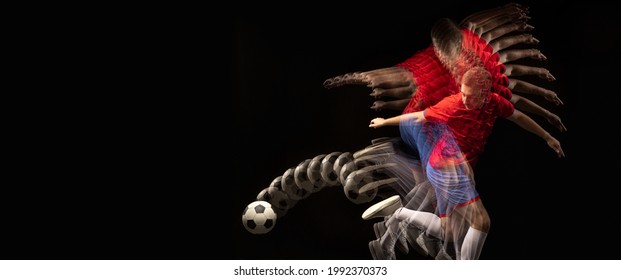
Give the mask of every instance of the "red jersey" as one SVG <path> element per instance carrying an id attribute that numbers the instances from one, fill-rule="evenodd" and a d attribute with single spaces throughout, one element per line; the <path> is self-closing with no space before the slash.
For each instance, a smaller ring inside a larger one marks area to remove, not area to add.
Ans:
<path id="1" fill-rule="evenodd" d="M 482 66 L 486 68 L 491 75 L 493 80 L 491 90 L 510 101 L 512 95 L 511 90 L 507 88 L 509 83 L 508 78 L 504 73 L 506 67 L 499 60 L 498 53 L 494 52 L 490 45 L 476 34 L 467 29 L 462 28 L 462 43 L 461 52 L 456 62 L 452 72 L 440 61 L 432 44 L 425 49 L 416 53 L 411 57 L 395 66 L 404 68 L 412 72 L 414 81 L 417 86 L 415 91 L 411 99 L 402 113 L 404 114 L 423 110 L 434 105 L 444 98 L 452 94 L 459 92 L 459 83 L 464 72 L 475 66 Z"/>
<path id="2" fill-rule="evenodd" d="M 492 131 L 493 125 L 498 117 L 506 118 L 513 114 L 514 110 L 513 104 L 495 93 L 490 93 L 483 107 L 479 109 L 468 109 L 464 107 L 460 93 L 445 98 L 434 106 L 427 108 L 424 112 L 425 117 L 428 121 L 445 123 L 454 136 L 456 141 L 467 160 L 473 168 L 479 156 L 482 152 L 488 138 Z"/>
<path id="3" fill-rule="evenodd" d="M 423 50 L 418 52 L 403 62 L 396 65 L 404 68 L 413 73 L 413 78 L 416 84 L 416 89 L 411 99 L 402 114 L 413 112 L 421 111 L 435 104 L 450 94 L 459 90 L 458 86 L 454 78 L 447 68 L 442 63 L 438 58 L 432 45 Z"/>

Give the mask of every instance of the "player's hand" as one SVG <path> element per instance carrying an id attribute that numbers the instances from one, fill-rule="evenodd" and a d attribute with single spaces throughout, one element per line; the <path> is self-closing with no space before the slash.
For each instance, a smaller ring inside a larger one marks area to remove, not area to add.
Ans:
<path id="1" fill-rule="evenodd" d="M 561 157 L 565 157 L 565 155 L 562 149 L 559 141 L 553 137 L 549 137 L 546 141 L 549 147 L 553 149 L 556 153 L 559 158 Z"/>
<path id="2" fill-rule="evenodd" d="M 369 127 L 374 128 L 380 127 L 384 125 L 385 121 L 385 119 L 383 118 L 375 118 L 371 120 Z"/>
<path id="3" fill-rule="evenodd" d="M 555 92 L 551 90 L 545 90 L 544 97 L 547 101 L 551 102 L 556 105 L 558 106 L 560 105 L 564 105 L 564 104 Z"/>
<path id="4" fill-rule="evenodd" d="M 386 102 L 380 100 L 375 100 L 370 108 L 377 111 L 382 110 L 385 106 Z"/>
<path id="5" fill-rule="evenodd" d="M 547 121 L 551 124 L 555 126 L 561 132 L 567 131 L 566 127 L 565 127 L 560 118 L 560 117 L 554 114 L 550 113 L 547 117 Z"/>

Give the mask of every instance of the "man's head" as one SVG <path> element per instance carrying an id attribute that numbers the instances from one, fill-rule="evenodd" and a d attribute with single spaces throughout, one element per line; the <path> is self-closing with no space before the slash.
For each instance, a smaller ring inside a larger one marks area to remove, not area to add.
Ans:
<path id="1" fill-rule="evenodd" d="M 462 80 L 461 87 L 462 102 L 467 109 L 478 109 L 482 107 L 490 91 L 491 83 L 491 75 L 484 67 L 473 67 L 464 73 Z"/>

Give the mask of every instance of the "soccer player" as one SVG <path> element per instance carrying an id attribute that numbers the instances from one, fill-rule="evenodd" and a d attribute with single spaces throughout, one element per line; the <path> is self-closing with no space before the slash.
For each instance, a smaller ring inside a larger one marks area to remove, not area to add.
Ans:
<path id="1" fill-rule="evenodd" d="M 437 202 L 437 214 L 419 211 L 402 207 L 395 211 L 391 218 L 406 222 L 420 228 L 427 234 L 454 245 L 456 259 L 478 259 L 490 226 L 489 216 L 476 189 L 472 171 L 498 117 L 505 118 L 515 123 L 524 129 L 544 139 L 549 147 L 560 157 L 564 157 L 564 153 L 558 140 L 542 128 L 528 116 L 516 109 L 509 101 L 490 91 L 493 76 L 483 67 L 475 67 L 466 71 L 462 78 L 459 92 L 451 95 L 425 110 L 404 114 L 387 119 L 379 118 L 372 119 L 369 127 L 375 128 L 392 125 L 400 126 L 401 137 L 409 148 L 418 151 L 427 177 L 433 187 Z M 382 246 L 380 240 L 374 240 L 368 244 L 375 259 L 386 258 L 394 258 L 394 248 Z M 386 232 L 382 238 L 390 234 Z"/>

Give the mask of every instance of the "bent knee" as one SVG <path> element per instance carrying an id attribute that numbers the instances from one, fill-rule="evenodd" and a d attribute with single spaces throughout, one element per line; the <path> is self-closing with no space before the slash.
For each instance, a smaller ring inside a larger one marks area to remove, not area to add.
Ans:
<path id="1" fill-rule="evenodd" d="M 481 215 L 475 219 L 471 225 L 474 228 L 480 231 L 488 233 L 490 229 L 491 225 L 491 221 L 488 215 Z"/>

